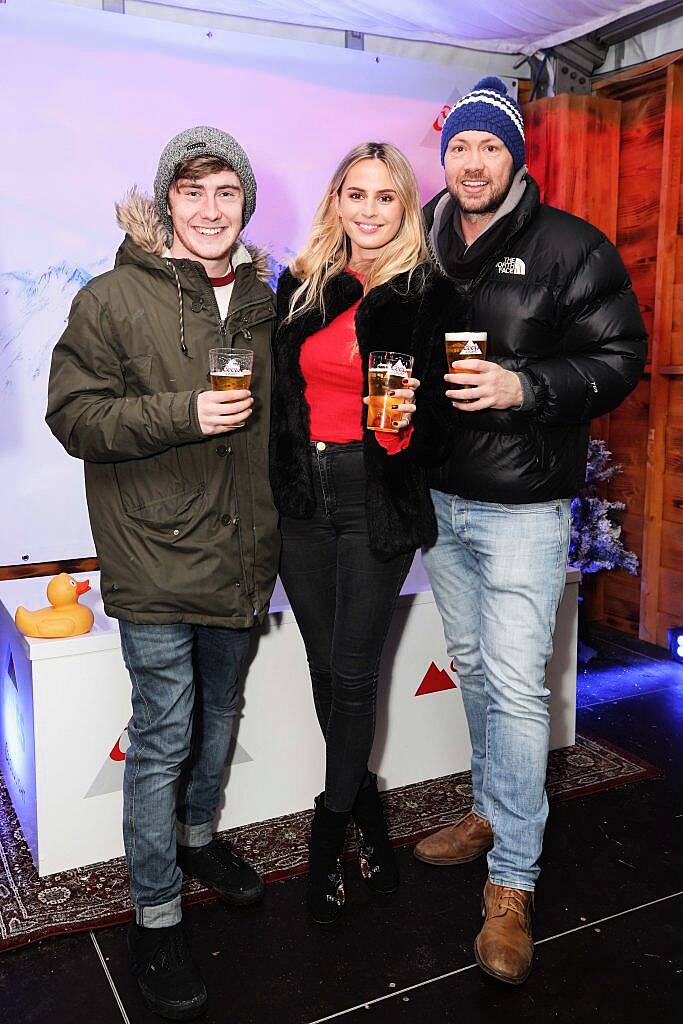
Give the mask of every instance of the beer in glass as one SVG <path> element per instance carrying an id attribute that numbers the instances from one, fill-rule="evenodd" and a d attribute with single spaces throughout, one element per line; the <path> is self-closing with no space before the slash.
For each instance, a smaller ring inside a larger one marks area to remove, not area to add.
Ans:
<path id="1" fill-rule="evenodd" d="M 246 390 L 250 389 L 253 367 L 253 351 L 248 350 L 226 349 L 221 348 L 209 350 L 211 387 L 212 391 Z"/>
<path id="2" fill-rule="evenodd" d="M 390 395 L 389 392 L 404 389 L 403 380 L 412 376 L 413 356 L 401 353 L 376 351 L 370 353 L 368 373 L 368 389 L 369 399 L 367 421 L 367 429 L 398 433 L 399 428 L 393 425 L 394 420 L 404 418 L 396 410 L 392 410 L 392 405 L 402 404 L 402 400 Z"/>
<path id="3" fill-rule="evenodd" d="M 460 370 L 452 364 L 465 359 L 474 359 L 485 360 L 487 348 L 487 332 L 458 332 L 445 334 L 445 345 L 448 369 L 448 373 L 455 374 L 462 372 L 479 372 L 474 370 Z M 453 389 L 460 389 L 471 385 L 454 384 Z"/>

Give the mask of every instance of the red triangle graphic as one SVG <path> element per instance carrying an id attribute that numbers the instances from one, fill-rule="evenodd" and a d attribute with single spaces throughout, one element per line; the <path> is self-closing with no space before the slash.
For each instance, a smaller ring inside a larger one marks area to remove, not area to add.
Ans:
<path id="1" fill-rule="evenodd" d="M 109 757 L 112 761 L 121 762 L 125 761 L 125 751 L 121 749 L 121 742 L 125 736 L 127 740 L 127 731 L 128 727 L 126 727 L 116 742 L 109 755 Z"/>
<path id="2" fill-rule="evenodd" d="M 419 687 L 415 694 L 417 696 L 450 690 L 457 689 L 456 685 L 446 671 L 438 668 L 434 662 L 432 662 Z"/>

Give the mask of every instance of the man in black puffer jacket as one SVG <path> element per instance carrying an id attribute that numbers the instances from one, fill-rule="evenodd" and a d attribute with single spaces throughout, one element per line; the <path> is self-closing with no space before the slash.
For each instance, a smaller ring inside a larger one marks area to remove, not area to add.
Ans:
<path id="1" fill-rule="evenodd" d="M 450 442 L 447 457 L 430 475 L 439 532 L 437 543 L 423 554 L 462 691 L 472 743 L 473 810 L 460 822 L 420 842 L 415 855 L 432 864 L 459 864 L 488 852 L 489 877 L 484 891 L 485 923 L 474 944 L 478 962 L 486 972 L 506 982 L 519 983 L 528 976 L 532 961 L 531 908 L 547 811 L 545 779 L 549 731 L 548 698 L 545 677 L 558 605 L 563 594 L 570 527 L 569 504 L 584 480 L 589 421 L 616 408 L 635 387 L 643 372 L 647 337 L 631 283 L 617 251 L 604 234 L 585 221 L 540 203 L 539 188 L 526 169 L 523 119 L 518 106 L 499 79 L 486 78 L 456 104 L 444 124 L 441 149 L 447 187 L 424 208 L 434 260 L 470 303 L 470 331 L 487 333 L 487 360 L 464 359 L 444 380 L 445 356 L 423 388 L 421 399 L 440 411 L 443 432 Z"/>

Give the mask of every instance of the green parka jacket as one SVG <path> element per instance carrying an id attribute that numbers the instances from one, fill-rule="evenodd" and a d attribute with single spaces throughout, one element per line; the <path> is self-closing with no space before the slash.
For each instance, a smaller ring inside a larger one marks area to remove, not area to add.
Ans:
<path id="1" fill-rule="evenodd" d="M 119 223 L 127 234 L 118 252 L 114 270 L 92 279 L 75 297 L 67 326 L 52 355 L 46 421 L 69 454 L 84 461 L 87 501 L 100 568 L 104 608 L 109 615 L 138 623 L 191 623 L 223 627 L 248 627 L 265 616 L 277 572 L 280 536 L 268 478 L 268 452 L 271 380 L 271 336 L 275 315 L 273 294 L 267 283 L 267 257 L 238 241 L 233 257 L 235 280 L 228 315 L 223 326 L 209 279 L 199 262 L 164 258 L 166 235 L 150 200 L 134 191 L 118 209 Z M 208 387 L 208 351 L 219 346 L 254 349 L 253 412 L 245 427 L 223 435 L 204 437 L 197 421 L 197 396 Z"/>

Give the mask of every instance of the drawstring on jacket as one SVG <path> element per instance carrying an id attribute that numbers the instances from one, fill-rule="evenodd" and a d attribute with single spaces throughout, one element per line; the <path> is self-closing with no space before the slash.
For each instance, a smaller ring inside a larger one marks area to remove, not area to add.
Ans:
<path id="1" fill-rule="evenodd" d="M 179 324 L 180 334 L 180 347 L 183 354 L 189 358 L 189 354 L 184 337 L 184 325 L 183 302 L 182 290 L 178 274 L 175 267 L 171 261 L 167 261 L 167 264 L 170 268 L 174 276 L 177 289 L 178 299 Z"/>

